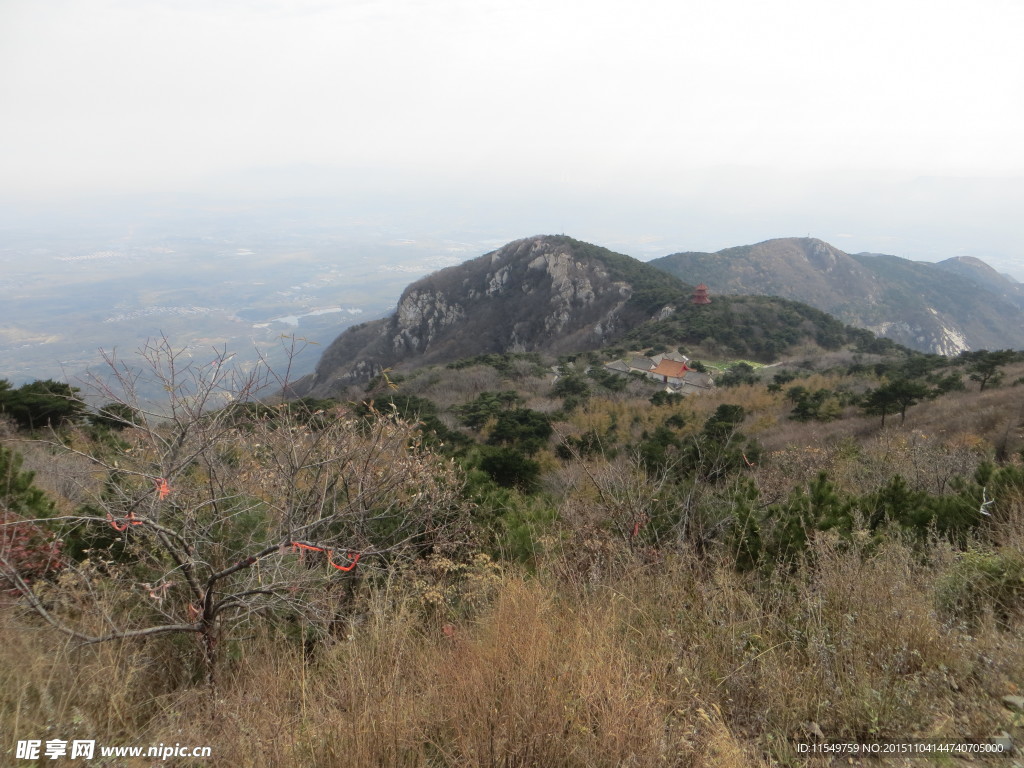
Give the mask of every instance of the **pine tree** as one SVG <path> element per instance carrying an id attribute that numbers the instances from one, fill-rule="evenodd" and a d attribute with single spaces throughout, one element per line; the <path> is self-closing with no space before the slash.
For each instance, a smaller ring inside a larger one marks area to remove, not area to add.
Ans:
<path id="1" fill-rule="evenodd" d="M 45 493 L 33 484 L 34 473 L 21 470 L 22 457 L 0 445 L 0 585 L 4 584 L 6 573 L 15 572 L 22 581 L 32 581 L 59 567 L 60 561 L 60 542 L 55 536 L 33 521 L 52 516 L 55 510 L 53 501 L 47 498 Z"/>
<path id="2" fill-rule="evenodd" d="M 34 472 L 20 470 L 24 459 L 18 454 L 0 446 L 0 507 L 6 514 L 13 514 L 26 518 L 43 518 L 53 516 L 54 504 L 43 491 L 33 484 Z"/>

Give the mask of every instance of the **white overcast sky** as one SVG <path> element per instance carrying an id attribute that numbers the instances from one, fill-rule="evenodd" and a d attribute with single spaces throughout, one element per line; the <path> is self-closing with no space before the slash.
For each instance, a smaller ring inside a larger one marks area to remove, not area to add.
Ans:
<path id="1" fill-rule="evenodd" d="M 0 0 L 0 198 L 24 200 L 97 193 L 187 189 L 215 178 L 255 168 L 319 167 L 349 172 L 443 178 L 472 191 L 502 178 L 523 186 L 541 177 L 591 196 L 604 185 L 670 190 L 679 179 L 720 169 L 809 179 L 840 172 L 853 179 L 942 177 L 996 180 L 985 201 L 1009 184 L 1018 196 L 1024 167 L 1024 6 L 1020 0 L 622 0 Z M 1024 234 L 1010 221 L 992 223 L 1012 241 L 993 248 L 1024 256 Z M 811 195 L 806 184 L 790 199 L 795 204 Z"/>

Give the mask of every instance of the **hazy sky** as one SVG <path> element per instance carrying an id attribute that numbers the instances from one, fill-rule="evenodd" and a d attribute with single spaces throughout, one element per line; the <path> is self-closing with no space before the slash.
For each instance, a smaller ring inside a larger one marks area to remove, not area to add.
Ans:
<path id="1" fill-rule="evenodd" d="M 567 205 L 551 217 L 574 223 L 572 210 L 593 204 L 610 231 L 651 229 L 651 238 L 667 236 L 656 224 L 688 205 L 704 204 L 701 221 L 720 220 L 725 228 L 704 242 L 675 242 L 675 249 L 735 245 L 750 237 L 813 234 L 829 240 L 876 230 L 911 242 L 904 219 L 950 232 L 913 255 L 938 257 L 969 248 L 1007 264 L 1024 256 L 1024 215 L 1024 4 L 1017 0 L 700 0 L 384 0 L 0 0 L 0 200 L 45 200 L 74 195 L 204 189 L 273 191 L 259 169 L 310 169 L 318 179 L 390 179 L 424 191 L 436 186 L 482 203 L 496 186 Z M 660 197 L 663 211 L 640 226 L 607 217 L 638 215 Z M 849 250 L 873 249 L 874 239 L 853 242 Z M 519 235 L 546 230 L 541 220 Z"/>

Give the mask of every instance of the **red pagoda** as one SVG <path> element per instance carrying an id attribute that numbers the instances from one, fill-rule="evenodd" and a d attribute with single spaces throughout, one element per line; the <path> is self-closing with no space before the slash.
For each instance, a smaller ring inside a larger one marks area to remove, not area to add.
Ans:
<path id="1" fill-rule="evenodd" d="M 711 300 L 708 296 L 708 287 L 702 283 L 696 287 L 692 296 L 691 300 L 693 304 L 702 305 L 710 304 Z"/>

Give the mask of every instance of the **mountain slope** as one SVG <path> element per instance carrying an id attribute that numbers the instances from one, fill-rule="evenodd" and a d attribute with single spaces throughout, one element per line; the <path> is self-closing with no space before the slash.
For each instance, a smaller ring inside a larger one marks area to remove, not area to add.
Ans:
<path id="1" fill-rule="evenodd" d="M 814 238 L 785 238 L 723 250 L 716 253 L 678 253 L 648 263 L 678 278 L 705 282 L 713 293 L 774 295 L 808 303 L 846 322 L 920 351 L 954 355 L 966 349 L 1024 347 L 1024 306 L 1012 299 L 1012 283 L 978 260 L 954 265 L 921 263 L 882 254 L 848 254 Z M 992 289 L 1001 279 L 1009 288 L 996 294 Z"/>
<path id="2" fill-rule="evenodd" d="M 934 265 L 963 277 L 1007 300 L 1024 309 L 1024 285 L 1007 275 L 1000 273 L 982 260 L 967 256 L 949 258 Z"/>
<path id="3" fill-rule="evenodd" d="M 595 349 L 623 340 L 636 344 L 701 345 L 718 353 L 768 359 L 794 345 L 810 342 L 833 348 L 843 343 L 875 341 L 869 334 L 854 332 L 820 311 L 793 302 L 759 297 L 719 297 L 709 306 L 694 306 L 690 301 L 692 287 L 638 260 L 563 236 L 539 236 L 516 241 L 469 262 L 434 273 L 406 288 L 393 315 L 348 329 L 327 348 L 314 373 L 291 387 L 295 395 L 331 395 L 351 384 L 366 381 L 386 368 L 407 369 L 488 353 L 539 352 L 554 355 Z"/>
<path id="4" fill-rule="evenodd" d="M 492 253 L 427 276 L 406 288 L 393 315 L 347 330 L 327 348 L 311 380 L 303 381 L 296 389 L 323 392 L 353 382 L 364 381 L 384 369 L 400 365 L 427 365 L 479 354 L 544 350 L 556 353 L 597 346 L 613 335 L 622 321 L 631 325 L 641 318 L 636 306 L 627 306 L 634 295 L 632 284 L 622 279 L 622 268 L 613 259 L 577 258 L 568 239 L 538 237 L 516 241 Z"/>

